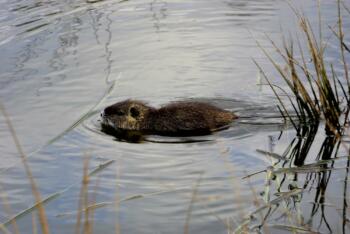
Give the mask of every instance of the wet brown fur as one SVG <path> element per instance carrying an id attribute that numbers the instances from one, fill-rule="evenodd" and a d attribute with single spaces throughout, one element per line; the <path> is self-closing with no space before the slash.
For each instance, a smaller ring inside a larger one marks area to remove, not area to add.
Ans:
<path id="1" fill-rule="evenodd" d="M 146 133 L 171 136 L 202 135 L 208 134 L 229 125 L 234 119 L 238 118 L 235 114 L 206 103 L 189 101 L 175 102 L 164 106 L 158 109 L 149 106 L 141 101 L 133 100 L 128 100 L 116 103 L 106 108 L 102 116 L 103 124 L 115 129 L 131 131 L 140 131 Z"/>

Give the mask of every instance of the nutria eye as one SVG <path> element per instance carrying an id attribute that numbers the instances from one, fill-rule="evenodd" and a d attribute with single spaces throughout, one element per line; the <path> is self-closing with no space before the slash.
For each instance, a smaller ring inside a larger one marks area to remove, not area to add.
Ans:
<path id="1" fill-rule="evenodd" d="M 137 118 L 138 117 L 140 113 L 135 107 L 131 107 L 130 109 L 130 113 L 132 117 Z"/>

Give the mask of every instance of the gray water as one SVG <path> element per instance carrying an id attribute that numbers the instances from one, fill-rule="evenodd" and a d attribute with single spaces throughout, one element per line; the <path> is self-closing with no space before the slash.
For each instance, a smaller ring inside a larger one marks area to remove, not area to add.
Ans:
<path id="1" fill-rule="evenodd" d="M 94 233 L 115 233 L 117 228 L 123 233 L 183 233 L 188 220 L 190 233 L 226 233 L 237 228 L 245 216 L 254 209 L 254 202 L 265 188 L 265 174 L 259 174 L 249 179 L 241 179 L 246 175 L 265 169 L 271 164 L 270 160 L 256 150 L 283 152 L 295 135 L 290 125 L 284 125 L 281 118 L 263 118 L 267 116 L 279 116 L 274 96 L 269 87 L 260 85 L 262 78 L 252 59 L 260 63 L 272 78 L 276 73 L 257 45 L 256 40 L 270 50 L 265 34 L 278 41 L 282 34 L 281 29 L 294 36 L 296 25 L 295 17 L 286 1 L 268 0 L 199 0 L 179 1 L 175 0 L 103 1 L 92 3 L 81 1 L 68 1 L 0 0 L 0 100 L 5 106 L 28 160 L 42 197 L 61 192 L 59 196 L 44 205 L 52 233 L 74 233 L 84 161 L 89 156 L 91 170 L 111 160 L 111 164 L 92 177 L 89 189 L 91 203 L 104 203 L 103 207 L 95 208 Z M 141 99 L 156 107 L 171 101 L 194 98 L 207 100 L 237 113 L 242 117 L 228 129 L 209 136 L 189 138 L 173 138 L 148 136 L 145 142 L 136 144 L 120 141 L 99 131 L 99 113 L 105 106 L 129 98 Z M 34 204 L 29 182 L 3 116 L 0 116 L 0 177 L 1 193 L 5 194 L 13 215 L 24 210 Z M 327 218 L 333 232 L 340 232 L 344 226 L 349 230 L 349 226 L 343 225 L 338 205 L 343 198 L 344 169 L 333 173 Z M 321 1 L 325 29 L 337 21 L 335 2 Z M 317 1 L 296 1 L 292 3 L 303 9 L 313 24 L 318 20 Z M 32 233 L 32 217 L 30 213 L 17 220 L 21 233 Z M 310 206 L 315 190 L 311 189 L 304 197 L 305 221 L 310 218 Z M 317 213 L 311 227 L 315 231 L 330 232 Z M 330 39 L 329 61 L 339 60 L 333 50 L 337 50 L 337 43 Z M 5 222 L 12 216 L 0 207 L 0 222 Z M 350 31 L 350 22 L 344 21 L 344 31 Z M 270 228 L 271 233 L 281 233 L 278 229 Z M 275 82 L 283 87 L 284 83 L 276 78 Z M 322 134 L 315 139 L 322 141 Z M 317 147 L 310 153 L 317 154 Z M 281 223 L 290 224 L 284 219 Z"/>

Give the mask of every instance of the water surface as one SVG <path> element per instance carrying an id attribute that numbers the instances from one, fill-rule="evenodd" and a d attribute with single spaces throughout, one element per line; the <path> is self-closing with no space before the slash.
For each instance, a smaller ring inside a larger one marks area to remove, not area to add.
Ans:
<path id="1" fill-rule="evenodd" d="M 258 61 L 277 84 L 284 86 L 256 43 L 256 39 L 271 52 L 271 48 L 264 35 L 279 41 L 282 29 L 294 36 L 296 22 L 286 1 L 262 0 L 192 0 L 188 1 L 166 0 L 117 1 L 109 0 L 92 3 L 81 1 L 18 1 L 2 0 L 0 12 L 0 51 L 1 55 L 0 74 L 0 98 L 10 116 L 43 197 L 58 192 L 63 192 L 45 206 L 52 233 L 72 233 L 75 227 L 84 157 L 90 157 L 90 170 L 113 159 L 110 165 L 91 178 L 90 195 L 91 202 L 104 203 L 103 207 L 96 209 L 94 217 L 94 233 L 114 233 L 117 227 L 124 233 L 182 233 L 188 221 L 190 233 L 226 233 L 237 228 L 247 214 L 254 209 L 254 202 L 264 189 L 265 175 L 260 173 L 250 180 L 241 178 L 251 173 L 265 169 L 271 164 L 270 159 L 257 151 L 257 149 L 282 153 L 296 135 L 290 125 L 283 125 L 282 118 L 266 118 L 279 116 L 274 97 L 269 87 L 258 85 L 264 83 L 252 59 Z M 203 99 L 238 113 L 243 118 L 232 124 L 230 129 L 208 136 L 184 139 L 148 136 L 149 141 L 137 144 L 120 141 L 99 131 L 98 112 L 108 105 L 128 98 L 141 99 L 156 107 L 171 101 L 195 98 Z M 34 204 L 30 186 L 4 118 L 0 116 L 1 183 L 14 214 Z M 337 214 L 337 203 L 343 195 L 343 169 L 333 174 L 335 178 L 331 186 L 329 222 L 334 232 L 344 226 Z M 296 0 L 292 3 L 303 9 L 313 23 L 318 22 L 317 1 L 305 1 Z M 325 27 L 336 22 L 336 5 L 331 1 L 321 1 Z M 18 222 L 22 234 L 32 229 L 31 215 L 25 215 Z M 336 58 L 337 43 L 331 39 L 327 59 L 333 62 Z M 329 229 L 323 221 L 319 226 L 317 216 L 312 229 L 328 233 Z M 11 215 L 0 209 L 0 221 L 5 222 Z M 349 21 L 344 21 L 345 31 L 350 29 Z M 315 191 L 312 187 L 306 196 L 313 196 Z M 305 202 L 306 215 L 311 202 Z M 271 232 L 280 233 L 278 229 L 272 228 Z M 317 154 L 318 148 L 310 152 Z"/>

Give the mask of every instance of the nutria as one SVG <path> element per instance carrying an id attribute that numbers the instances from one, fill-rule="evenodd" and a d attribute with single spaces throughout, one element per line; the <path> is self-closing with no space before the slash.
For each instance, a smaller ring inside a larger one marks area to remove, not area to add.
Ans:
<path id="1" fill-rule="evenodd" d="M 187 101 L 175 102 L 164 106 L 158 109 L 151 107 L 140 101 L 134 100 L 128 100 L 119 102 L 105 108 L 102 114 L 102 125 L 105 129 L 107 127 L 115 130 L 132 131 L 137 131 L 148 134 L 153 134 L 171 136 L 179 136 L 204 135 L 227 127 L 234 119 L 238 118 L 235 114 L 206 103 L 191 101 Z"/>

